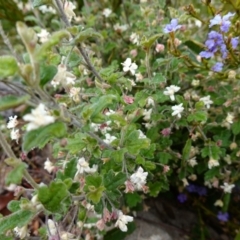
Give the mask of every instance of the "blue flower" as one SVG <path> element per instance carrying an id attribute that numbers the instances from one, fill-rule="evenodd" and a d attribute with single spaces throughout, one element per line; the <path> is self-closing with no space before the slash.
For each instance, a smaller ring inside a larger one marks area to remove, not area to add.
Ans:
<path id="1" fill-rule="evenodd" d="M 189 184 L 186 188 L 187 191 L 191 193 L 195 193 L 197 190 L 197 186 L 193 184 Z"/>
<path id="2" fill-rule="evenodd" d="M 210 69 L 215 72 L 218 72 L 222 71 L 223 65 L 223 64 L 224 63 L 218 62 Z"/>
<path id="3" fill-rule="evenodd" d="M 207 195 L 207 191 L 206 187 L 202 187 L 200 185 L 197 189 L 197 192 L 199 196 L 206 196 Z"/>
<path id="4" fill-rule="evenodd" d="M 207 51 L 204 51 L 200 52 L 200 56 L 203 58 L 210 58 L 215 55 L 213 54 L 216 53 L 219 49 L 222 55 L 222 57 L 224 60 L 227 56 L 228 52 L 222 35 L 219 33 L 215 31 L 211 31 L 208 35 L 208 39 L 206 40 L 205 45 L 207 49 Z"/>
<path id="5" fill-rule="evenodd" d="M 222 32 L 228 32 L 229 28 L 231 24 L 231 21 L 230 23 L 229 18 L 235 15 L 236 14 L 229 12 L 231 13 L 229 13 L 222 17 L 218 14 L 211 20 L 210 19 L 210 23 L 209 27 L 211 27 L 215 25 L 220 25 L 220 28 Z"/>
<path id="6" fill-rule="evenodd" d="M 172 19 L 170 24 L 167 24 L 163 30 L 165 34 L 166 33 L 174 32 L 179 29 L 180 29 L 182 25 L 178 25 L 178 20 L 176 19 Z"/>
<path id="7" fill-rule="evenodd" d="M 227 222 L 229 219 L 229 214 L 227 212 L 223 213 L 224 212 L 219 211 L 217 217 L 220 221 Z"/>
<path id="8" fill-rule="evenodd" d="M 239 37 L 236 37 L 231 39 L 231 44 L 233 49 L 236 49 L 239 43 Z"/>
<path id="9" fill-rule="evenodd" d="M 180 193 L 177 198 L 179 202 L 184 203 L 187 199 L 187 195 L 183 193 Z"/>

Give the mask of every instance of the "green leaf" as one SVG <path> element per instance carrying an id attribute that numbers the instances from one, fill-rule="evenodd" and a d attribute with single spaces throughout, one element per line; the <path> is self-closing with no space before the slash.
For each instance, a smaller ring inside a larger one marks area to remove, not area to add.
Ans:
<path id="1" fill-rule="evenodd" d="M 40 67 L 40 84 L 42 88 L 46 83 L 47 83 L 52 80 L 54 76 L 55 76 L 57 72 L 57 68 L 56 67 L 52 65 L 48 65 L 42 64 Z"/>
<path id="2" fill-rule="evenodd" d="M 155 163 L 150 161 L 145 161 L 144 168 L 146 168 L 147 171 L 150 171 L 155 169 L 156 167 Z"/>
<path id="3" fill-rule="evenodd" d="M 128 126 L 128 130 L 127 128 L 128 134 L 126 134 L 124 141 L 124 145 L 125 147 L 128 151 L 128 153 L 135 155 L 139 154 L 140 150 L 143 149 L 148 149 L 150 145 L 150 139 L 146 138 L 139 138 L 139 132 L 136 130 L 131 131 L 131 126 Z"/>
<path id="4" fill-rule="evenodd" d="M 8 237 L 5 235 L 0 234 L 0 239 L 3 240 L 14 240 L 14 238 L 12 237 Z"/>
<path id="5" fill-rule="evenodd" d="M 207 157 L 212 157 L 212 158 L 217 160 L 217 158 L 218 160 L 221 153 L 221 149 L 217 146 L 211 145 L 213 146 L 208 146 L 204 147 L 201 151 L 201 154 L 203 158 L 209 156 Z"/>
<path id="6" fill-rule="evenodd" d="M 22 180 L 24 171 L 27 167 L 25 163 L 21 162 L 23 163 L 18 164 L 13 170 L 9 172 L 6 178 L 6 184 L 8 185 L 12 183 L 13 184 L 20 184 Z"/>
<path id="7" fill-rule="evenodd" d="M 77 171 L 76 164 L 77 166 L 77 159 L 73 159 L 71 160 L 67 163 L 65 168 L 64 169 L 64 176 L 67 178 L 71 178 L 73 179 Z"/>
<path id="8" fill-rule="evenodd" d="M 13 200 L 9 202 L 7 206 L 7 207 L 11 212 L 15 212 L 19 210 L 20 210 L 20 201 L 14 200 Z"/>
<path id="9" fill-rule="evenodd" d="M 101 186 L 96 189 L 94 189 L 87 193 L 87 198 L 95 204 L 96 204 L 100 201 L 103 194 L 104 189 L 105 190 L 104 186 Z"/>
<path id="10" fill-rule="evenodd" d="M 86 194 L 88 199 L 92 201 L 93 203 L 97 204 L 100 200 L 102 196 L 103 192 L 105 189 L 106 188 L 102 185 L 103 181 L 103 177 L 97 174 L 92 174 L 94 175 L 88 175 L 85 180 L 85 182 L 84 191 L 88 194 Z"/>
<path id="11" fill-rule="evenodd" d="M 155 73 L 157 74 L 151 79 L 150 84 L 156 84 L 165 83 L 166 82 L 166 78 L 163 74 L 159 73 Z"/>
<path id="12" fill-rule="evenodd" d="M 203 111 L 197 111 L 194 113 L 189 115 L 187 118 L 188 121 L 191 122 L 195 121 L 196 122 L 206 122 L 207 120 L 207 112 Z"/>
<path id="13" fill-rule="evenodd" d="M 21 96 L 9 95 L 7 95 L 0 98 L 0 111 L 6 110 L 12 108 L 14 108 L 22 104 L 23 104 L 30 99 L 30 96 L 29 95 Z"/>
<path id="14" fill-rule="evenodd" d="M 43 204 L 45 208 L 51 212 L 61 212 L 63 207 L 63 200 L 67 198 L 69 195 L 69 193 L 66 186 L 63 182 L 59 180 L 54 180 L 56 181 L 51 182 L 49 186 L 43 186 L 38 189 L 38 197 L 39 201 Z"/>
<path id="15" fill-rule="evenodd" d="M 190 152 L 192 144 L 192 143 L 191 139 L 188 139 L 183 149 L 182 157 L 184 161 L 185 159 L 185 161 L 189 159 Z"/>
<path id="16" fill-rule="evenodd" d="M 161 186 L 161 182 L 156 182 L 152 183 L 154 182 L 150 182 L 148 183 L 149 191 L 149 195 L 153 197 L 157 197 L 159 193 L 160 192 L 162 187 Z"/>
<path id="17" fill-rule="evenodd" d="M 48 56 L 48 52 L 52 49 L 51 48 L 59 44 L 60 42 L 63 38 L 69 38 L 71 37 L 70 33 L 66 30 L 60 30 L 60 31 L 53 33 L 49 39 L 48 40 L 48 41 L 43 43 L 34 53 L 36 58 L 39 59 L 44 58 Z"/>
<path id="18" fill-rule="evenodd" d="M 102 176 L 101 176 L 96 173 L 97 174 L 89 175 L 87 176 L 85 180 L 85 187 L 87 190 L 89 186 L 94 186 L 96 188 L 100 187 L 102 184 L 103 180 Z"/>
<path id="19" fill-rule="evenodd" d="M 111 158 L 117 163 L 122 163 L 124 159 L 124 155 L 127 151 L 127 149 L 123 148 L 112 152 Z"/>
<path id="20" fill-rule="evenodd" d="M 204 175 L 204 180 L 207 181 L 208 181 L 215 177 L 219 175 L 219 168 L 217 167 L 215 167 L 207 171 Z"/>
<path id="21" fill-rule="evenodd" d="M 15 58 L 11 56 L 0 56 L 0 78 L 3 78 L 15 75 L 15 74 L 18 70 L 18 66 L 17 62 Z"/>
<path id="22" fill-rule="evenodd" d="M 155 34 L 155 35 L 147 39 L 143 39 L 145 40 L 140 43 L 143 47 L 144 48 L 149 49 L 155 42 L 155 41 L 163 35 L 162 33 L 158 33 L 160 34 Z"/>
<path id="23" fill-rule="evenodd" d="M 87 28 L 89 29 L 84 30 L 77 35 L 73 41 L 74 46 L 75 45 L 80 42 L 83 42 L 91 38 L 95 38 L 99 40 L 103 39 L 102 35 L 100 33 L 96 32 L 96 30 L 91 28 Z"/>
<path id="24" fill-rule="evenodd" d="M 28 224 L 35 214 L 35 213 L 32 212 L 28 210 L 20 210 L 16 212 L 11 214 L 12 215 L 5 216 L 7 217 L 0 218 L 0 234 L 4 234 L 7 230 L 9 230 L 13 229 L 18 226 L 19 227 L 23 227 L 23 226 Z"/>
<path id="25" fill-rule="evenodd" d="M 236 135 L 240 133 L 240 121 L 236 121 L 238 122 L 234 122 L 232 125 L 232 131 L 234 135 Z"/>
<path id="26" fill-rule="evenodd" d="M 137 204 L 142 202 L 142 199 L 138 193 L 134 192 L 135 193 L 128 193 L 125 195 L 126 201 L 128 207 L 132 208 L 137 206 Z"/>
<path id="27" fill-rule="evenodd" d="M 87 135 L 83 133 L 79 133 L 75 135 L 74 134 L 74 138 L 68 138 L 67 140 L 67 144 L 65 148 L 67 150 L 72 154 L 76 154 L 77 153 L 83 149 L 87 147 L 87 145 L 86 141 Z"/>
<path id="28" fill-rule="evenodd" d="M 235 240 L 240 240 L 240 232 L 238 232 L 234 239 Z"/>
<path id="29" fill-rule="evenodd" d="M 105 109 L 108 105 L 112 104 L 113 100 L 116 100 L 117 97 L 114 95 L 105 95 L 98 98 L 98 99 L 95 103 L 94 102 L 90 108 L 91 110 L 91 115 L 92 119 L 94 117 Z"/>
<path id="30" fill-rule="evenodd" d="M 157 160 L 163 164 L 168 164 L 169 160 L 173 158 L 172 157 L 169 153 L 164 152 L 160 152 L 158 155 L 159 160 Z"/>
<path id="31" fill-rule="evenodd" d="M 37 147 L 41 149 L 42 148 L 51 140 L 55 138 L 60 138 L 66 135 L 66 127 L 64 123 L 60 122 L 55 122 L 57 123 L 53 123 L 46 126 L 41 127 L 35 130 L 30 131 L 25 134 L 23 138 L 23 151 L 27 152 L 31 150 L 32 149 Z"/>
<path id="32" fill-rule="evenodd" d="M 224 204 L 222 210 L 223 212 L 227 212 L 228 210 L 231 198 L 231 193 L 225 193 L 223 198 L 223 202 Z"/>
<path id="33" fill-rule="evenodd" d="M 34 8 L 39 7 L 39 6 L 44 5 L 50 2 L 48 1 L 50 0 L 32 0 L 32 5 Z"/>
<path id="34" fill-rule="evenodd" d="M 108 173 L 104 175 L 104 177 L 103 182 L 105 187 L 108 191 L 115 190 L 121 186 L 122 185 L 123 185 L 126 180 L 126 174 L 125 174 L 121 172 L 120 172 L 116 174 L 115 173 L 112 169 L 108 172 Z"/>

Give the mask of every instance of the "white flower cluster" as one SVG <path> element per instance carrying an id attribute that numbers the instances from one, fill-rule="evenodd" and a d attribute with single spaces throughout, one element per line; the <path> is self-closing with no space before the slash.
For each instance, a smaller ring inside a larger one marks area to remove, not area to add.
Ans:
<path id="1" fill-rule="evenodd" d="M 115 224 L 115 227 L 119 227 L 121 231 L 126 232 L 128 230 L 127 225 L 128 222 L 132 222 L 133 221 L 133 217 L 132 216 L 124 215 L 122 211 L 119 211 L 118 214 L 118 218 Z"/>
<path id="2" fill-rule="evenodd" d="M 96 172 L 98 167 L 97 165 L 93 165 L 91 169 L 89 166 L 89 163 L 86 161 L 84 157 L 82 157 L 78 160 L 77 167 L 77 171 L 75 177 L 79 174 L 88 173 L 94 173 Z"/>
<path id="3" fill-rule="evenodd" d="M 15 115 L 14 117 L 12 116 L 9 117 L 9 121 L 7 125 L 8 130 L 9 129 L 12 129 L 10 133 L 10 136 L 12 140 L 16 140 L 17 144 L 20 137 L 19 129 L 16 129 L 16 127 L 18 124 L 17 116 Z"/>
<path id="4" fill-rule="evenodd" d="M 123 71 L 126 72 L 130 71 L 132 75 L 135 75 L 135 71 L 136 71 L 138 67 L 136 63 L 132 62 L 131 58 L 127 58 L 125 61 L 125 62 L 122 63 L 123 67 Z"/>
<path id="5" fill-rule="evenodd" d="M 23 118 L 24 120 L 29 122 L 27 126 L 26 130 L 29 131 L 36 129 L 42 126 L 45 126 L 49 124 L 54 122 L 55 120 L 55 118 L 54 117 L 50 115 L 49 111 L 47 109 L 44 104 L 40 103 L 37 108 L 32 110 L 30 114 L 27 114 L 23 116 Z"/>
<path id="6" fill-rule="evenodd" d="M 133 183 L 135 190 L 142 190 L 143 186 L 144 187 L 146 183 L 146 179 L 148 174 L 148 172 L 144 172 L 144 171 L 142 167 L 139 167 L 135 173 L 130 176 L 130 180 L 132 184 Z"/>
<path id="7" fill-rule="evenodd" d="M 179 91 L 180 89 L 181 88 L 175 85 L 172 85 L 168 87 L 167 86 L 164 92 L 163 93 L 164 95 L 169 96 L 172 101 L 176 100 L 175 99 L 175 93 Z M 178 105 L 175 105 L 171 107 L 173 112 L 172 111 L 172 116 L 178 116 L 176 117 L 181 118 L 181 114 L 183 111 L 184 110 L 183 103 L 182 103 Z"/>

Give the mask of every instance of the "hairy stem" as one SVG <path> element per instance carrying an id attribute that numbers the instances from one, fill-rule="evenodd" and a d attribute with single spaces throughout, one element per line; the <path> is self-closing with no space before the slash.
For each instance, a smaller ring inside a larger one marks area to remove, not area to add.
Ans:
<path id="1" fill-rule="evenodd" d="M 104 82 L 104 81 L 98 73 L 97 71 L 91 62 L 81 44 L 80 43 L 77 47 L 85 61 L 89 69 L 100 82 Z M 60 0 L 55 0 L 57 6 L 60 14 L 60 16 L 63 22 L 65 23 L 66 27 L 70 27 L 71 25 L 64 11 L 62 3 L 61 4 Z"/>

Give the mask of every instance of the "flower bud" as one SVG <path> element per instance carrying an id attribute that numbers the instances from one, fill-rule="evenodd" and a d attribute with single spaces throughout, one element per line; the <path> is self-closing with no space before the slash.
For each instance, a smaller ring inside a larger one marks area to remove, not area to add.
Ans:
<path id="1" fill-rule="evenodd" d="M 233 150 L 237 148 L 238 147 L 236 142 L 232 142 L 230 145 L 230 149 Z"/>
<path id="2" fill-rule="evenodd" d="M 157 44 L 155 48 L 156 52 L 163 52 L 165 48 L 166 47 L 162 44 Z"/>
<path id="3" fill-rule="evenodd" d="M 236 78 L 236 71 L 232 70 L 231 69 L 228 73 L 228 79 L 231 80 L 235 80 Z"/>

